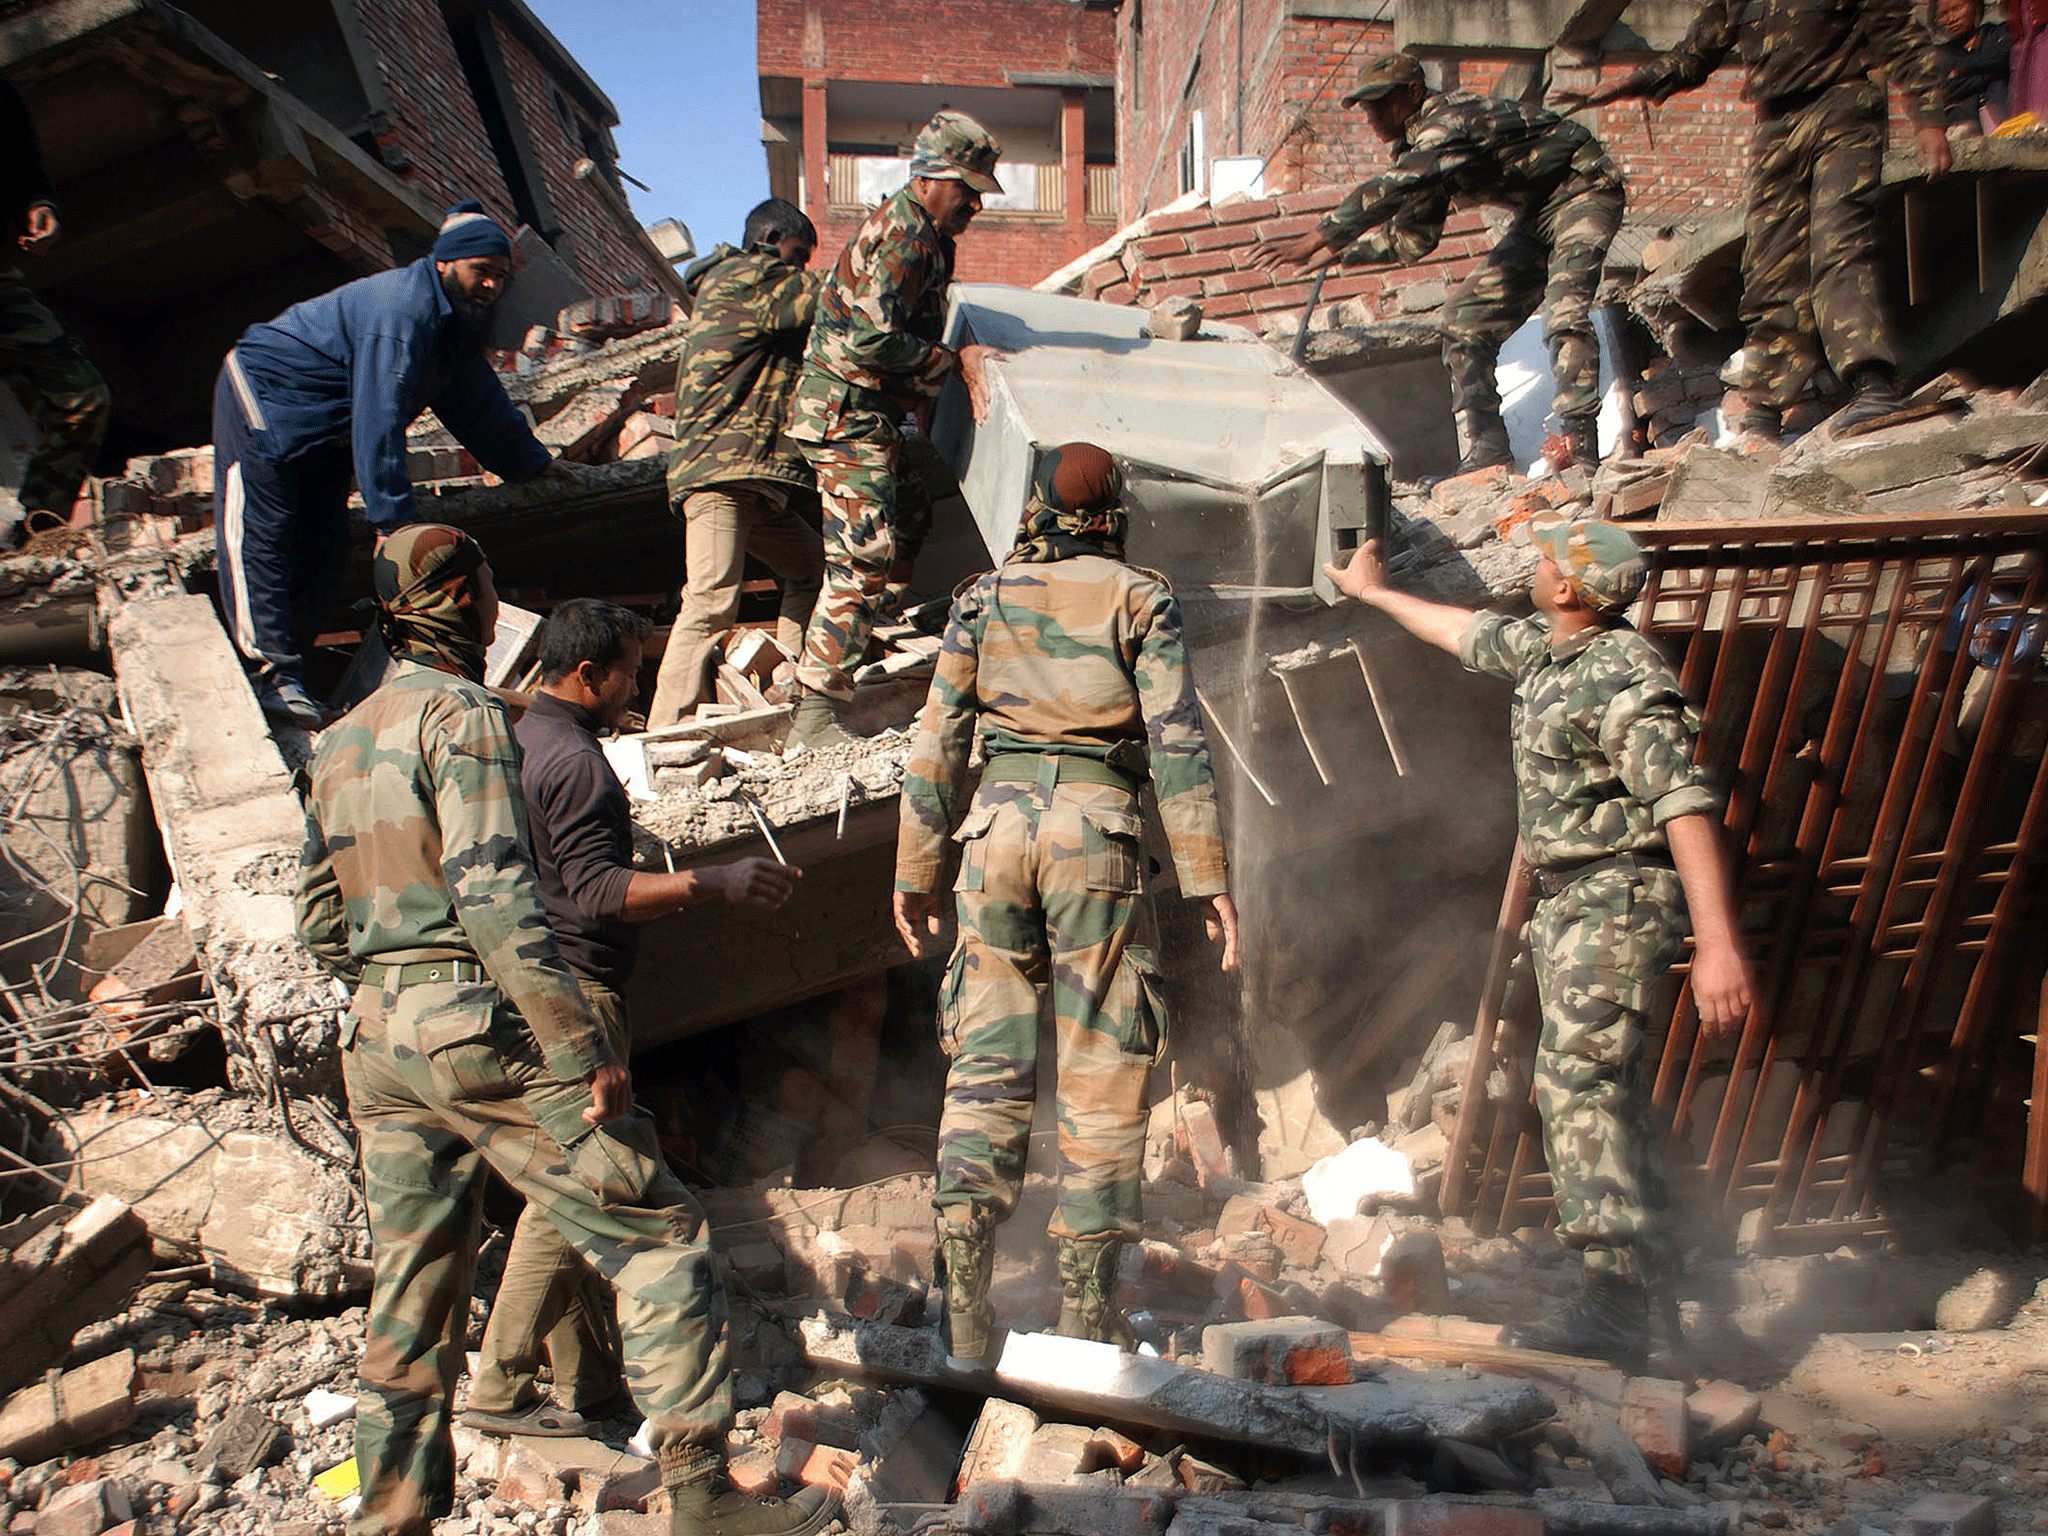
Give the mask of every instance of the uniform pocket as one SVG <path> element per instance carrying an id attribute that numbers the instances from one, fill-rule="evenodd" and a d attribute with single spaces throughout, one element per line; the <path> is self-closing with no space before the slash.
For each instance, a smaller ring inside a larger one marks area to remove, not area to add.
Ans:
<path id="1" fill-rule="evenodd" d="M 1149 1056 L 1154 1066 L 1163 1058 L 1168 1039 L 1168 1017 L 1161 974 L 1156 957 L 1149 948 L 1135 945 L 1126 948 L 1121 963 L 1130 973 L 1134 985 L 1131 1018 L 1131 1036 L 1123 1045 L 1128 1054 Z"/>
<path id="2" fill-rule="evenodd" d="M 952 836 L 960 848 L 960 869 L 955 885 L 955 890 L 977 892 L 984 889 L 987 836 L 993 824 L 997 808 L 989 805 L 977 805 L 972 807 L 960 827 Z"/>
<path id="3" fill-rule="evenodd" d="M 503 1003 L 495 987 L 437 983 L 409 989 L 405 998 L 418 1008 L 412 1032 L 420 1052 L 427 1057 L 430 1074 L 441 1090 L 454 1100 L 491 1100 L 515 1096 L 523 1090 L 523 1074 L 518 1070 L 525 1033 L 523 1023 Z"/>
<path id="4" fill-rule="evenodd" d="M 957 1054 L 966 968 L 966 948 L 964 944 L 956 944 L 943 975 L 938 995 L 936 1021 L 939 1045 L 944 1055 L 950 1060 Z"/>
<path id="5" fill-rule="evenodd" d="M 1141 818 L 1132 812 L 1085 807 L 1082 812 L 1084 827 L 1083 843 L 1084 877 L 1088 890 L 1125 894 L 1135 893 L 1139 884 L 1139 850 L 1142 827 Z"/>

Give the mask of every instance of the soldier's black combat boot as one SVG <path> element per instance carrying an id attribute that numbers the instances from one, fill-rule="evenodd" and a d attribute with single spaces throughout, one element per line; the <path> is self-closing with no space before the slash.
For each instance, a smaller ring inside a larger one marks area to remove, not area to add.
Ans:
<path id="1" fill-rule="evenodd" d="M 826 694 L 804 689 L 797 700 L 784 749 L 799 747 L 817 750 L 854 745 L 861 739 L 845 730 L 841 722 L 842 708 L 840 701 Z"/>
<path id="2" fill-rule="evenodd" d="M 1850 429 L 1892 414 L 1904 408 L 1905 402 L 1899 390 L 1894 370 L 1884 364 L 1867 364 L 1855 369 L 1849 381 L 1852 398 L 1834 413 L 1828 424 L 1830 435 L 1841 435 Z"/>
<path id="3" fill-rule="evenodd" d="M 1570 464 L 1583 467 L 1590 471 L 1598 469 L 1601 459 L 1598 443 L 1597 420 L 1593 414 L 1564 416 L 1560 418 L 1564 435 L 1570 455 Z M 1560 465 L 1553 468 L 1562 469 L 1570 465 Z"/>
<path id="4" fill-rule="evenodd" d="M 1113 1236 L 1082 1240 L 1064 1239 L 1059 1243 L 1058 1263 L 1062 1287 L 1062 1305 L 1055 1332 L 1063 1336 L 1112 1343 L 1125 1350 L 1134 1349 L 1137 1342 L 1115 1301 L 1123 1239 Z"/>
<path id="5" fill-rule="evenodd" d="M 1634 1375 L 1646 1368 L 1649 1349 L 1647 1293 L 1641 1282 L 1603 1273 L 1587 1273 L 1581 1299 L 1561 1317 L 1540 1324 L 1512 1327 L 1503 1342 L 1513 1347 L 1572 1357 L 1600 1359 Z"/>
<path id="6" fill-rule="evenodd" d="M 829 1489 L 806 1487 L 789 1499 L 750 1496 L 733 1490 L 725 1480 L 723 1452 L 706 1445 L 670 1444 L 660 1447 L 658 1458 L 664 1484 L 671 1501 L 670 1536 L 809 1536 L 829 1523 L 839 1513 L 840 1497 Z"/>
<path id="7" fill-rule="evenodd" d="M 941 1218 L 936 1229 L 946 1308 L 946 1334 L 949 1366 L 965 1371 L 989 1368 L 994 1324 L 989 1299 L 994 1253 L 992 1232 L 985 1226 L 971 1223 L 953 1224 Z"/>
<path id="8" fill-rule="evenodd" d="M 1454 477 L 1493 467 L 1511 467 L 1514 461 L 1506 427 L 1499 417 L 1489 421 L 1475 424 L 1466 452 L 1453 473 Z"/>

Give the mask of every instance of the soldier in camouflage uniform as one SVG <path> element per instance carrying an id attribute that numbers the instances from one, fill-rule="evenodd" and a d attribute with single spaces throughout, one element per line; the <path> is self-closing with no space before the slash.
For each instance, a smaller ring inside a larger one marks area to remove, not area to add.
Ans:
<path id="1" fill-rule="evenodd" d="M 1396 151 L 1390 170 L 1360 185 L 1312 231 L 1293 240 L 1261 240 L 1253 257 L 1260 266 L 1413 264 L 1437 248 L 1454 199 L 1507 206 L 1517 217 L 1486 258 L 1454 291 L 1443 310 L 1443 353 L 1464 452 L 1458 473 L 1511 462 L 1494 373 L 1500 348 L 1541 304 L 1556 389 L 1554 404 L 1578 462 L 1595 463 L 1600 353 L 1590 318 L 1607 250 L 1621 222 L 1626 195 L 1619 173 L 1590 131 L 1549 111 L 1507 98 L 1460 91 L 1429 92 L 1419 62 L 1398 51 L 1369 60 L 1344 104 L 1365 104 L 1377 135 Z"/>
<path id="2" fill-rule="evenodd" d="M 956 240 L 980 208 L 983 195 L 1002 190 L 993 173 L 1001 148 L 985 128 L 963 113 L 942 110 L 918 134 L 907 184 L 868 216 L 837 262 L 821 296 L 789 429 L 816 473 L 822 503 L 826 557 L 825 587 L 812 615 L 797 676 L 801 692 L 789 741 L 799 746 L 842 744 L 849 739 L 839 721 L 880 609 L 901 596 L 930 525 L 929 502 L 900 494 L 905 416 L 926 411 L 949 377 L 959 374 L 978 422 L 986 413 L 985 348 L 972 344 L 956 352 L 940 344 Z"/>
<path id="3" fill-rule="evenodd" d="M 1913 105 L 1918 149 L 1931 175 L 1941 175 L 1952 162 L 1942 125 L 1944 68 L 1937 50 L 1907 0 L 1707 0 L 1679 45 L 1614 84 L 1557 97 L 1565 110 L 1638 96 L 1660 101 L 1703 82 L 1732 50 L 1747 66 L 1743 96 L 1756 105 L 1757 123 L 1748 180 L 1741 315 L 1747 343 L 1726 377 L 1747 399 L 1740 427 L 1752 440 L 1776 442 L 1787 409 L 1824 360 L 1852 393 L 1833 421 L 1837 428 L 1887 415 L 1901 406 L 1893 328 L 1879 289 L 1876 210 L 1887 121 L 1887 90 L 1871 75 L 1880 65 Z"/>
<path id="4" fill-rule="evenodd" d="M 362 1493 L 351 1536 L 422 1535 L 451 1507 L 455 1472 L 448 1405 L 463 1358 L 486 1162 L 546 1214 L 617 1290 L 627 1384 L 648 1419 L 678 1534 L 712 1536 L 810 1532 L 832 1515 L 837 1500 L 747 1501 L 715 1487 L 732 1412 L 724 1301 L 700 1209 L 663 1164 L 651 1119 L 632 1108 L 630 1082 L 551 935 L 535 875 L 509 712 L 479 682 L 498 603 L 484 555 L 461 530 L 415 523 L 387 535 L 372 565 L 381 627 L 398 666 L 390 681 L 321 736 L 312 764 L 307 838 L 297 894 L 298 934 L 327 968 L 356 987 L 343 1035 L 345 1085 L 357 1129 L 375 1265 L 355 1437 Z"/>
<path id="5" fill-rule="evenodd" d="M 73 337 L 26 285 L 19 267 L 0 263 L 0 371 L 35 424 L 40 438 L 18 488 L 18 507 L 0 511 L 0 551 L 20 546 L 32 523 L 58 526 L 68 522 L 80 488 L 105 438 L 113 399 L 104 381 Z M 39 252 L 59 239 L 59 215 L 27 105 L 17 86 L 0 78 L 0 144 L 12 144 L 0 174 L 0 201 L 15 244 L 24 252 Z"/>
<path id="6" fill-rule="evenodd" d="M 783 199 L 769 199 L 748 214 L 741 251 L 722 245 L 687 271 L 684 283 L 694 298 L 686 345 L 676 373 L 676 437 L 667 474 L 670 506 L 684 519 L 686 576 L 680 613 L 671 631 L 648 716 L 650 728 L 674 723 L 711 696 L 712 659 L 737 614 L 746 555 L 760 559 L 782 583 L 777 635 L 792 654 L 799 652 L 824 574 L 821 536 L 798 508 L 810 500 L 815 477 L 785 429 L 817 303 L 820 278 L 806 272 L 816 241 L 815 228 L 802 211 Z"/>
<path id="7" fill-rule="evenodd" d="M 896 925 L 914 956 L 939 932 L 938 897 L 951 838 L 961 854 L 955 897 L 959 934 L 940 992 L 940 1031 L 951 1064 L 941 1125 L 935 1203 L 954 1360 L 971 1366 L 988 1354 L 992 1321 L 987 1301 L 994 1228 L 1015 1209 L 1037 1089 L 1039 1005 L 1049 992 L 1054 1016 L 1061 1197 L 1049 1230 L 1059 1240 L 1063 1334 L 1128 1342 L 1113 1301 L 1119 1251 L 1137 1231 L 1147 1078 L 1166 1035 L 1140 844 L 1140 786 L 1150 774 L 1184 896 L 1202 901 L 1226 971 L 1236 968 L 1236 915 L 1230 899 L 1212 770 L 1183 646 L 1180 608 L 1162 576 L 1124 564 L 1120 478 L 1107 452 L 1078 442 L 1045 453 L 1018 544 L 1000 569 L 970 582 L 956 599 L 905 773 L 896 873 Z M 970 748 L 979 733 L 988 758 L 972 803 L 962 807 Z"/>
<path id="8" fill-rule="evenodd" d="M 1536 1065 L 1536 1092 L 1563 1240 L 1584 1252 L 1587 1288 L 1563 1319 L 1518 1332 L 1520 1345 L 1642 1368 L 1648 1349 L 1647 1294 L 1655 1289 L 1674 1317 L 1675 1250 L 1654 1145 L 1643 1059 L 1644 1031 L 1653 991 L 1680 951 L 1689 909 L 1695 943 L 1690 979 L 1704 1035 L 1731 1033 L 1747 1014 L 1752 992 L 1712 793 L 1693 757 L 1697 722 L 1661 652 L 1622 618 L 1647 579 L 1647 561 L 1634 541 L 1614 525 L 1546 514 L 1528 526 L 1541 557 L 1531 587 L 1539 619 L 1515 619 L 1437 604 L 1388 588 L 1375 544 L 1328 571 L 1338 586 L 1477 671 L 1515 683 L 1512 719 L 1520 844 L 1541 896 L 1529 933 L 1544 1018 Z"/>

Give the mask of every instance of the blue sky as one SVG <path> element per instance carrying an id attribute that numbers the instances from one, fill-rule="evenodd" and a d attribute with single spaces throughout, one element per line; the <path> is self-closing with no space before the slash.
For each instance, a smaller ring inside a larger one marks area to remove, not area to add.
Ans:
<path id="1" fill-rule="evenodd" d="M 736 242 L 746 211 L 768 195 L 765 158 L 760 145 L 754 0 L 527 0 L 530 7 L 616 105 L 621 121 L 615 132 L 622 170 L 653 189 L 626 188 L 643 224 L 674 216 L 688 225 L 701 252 L 723 240 Z"/>

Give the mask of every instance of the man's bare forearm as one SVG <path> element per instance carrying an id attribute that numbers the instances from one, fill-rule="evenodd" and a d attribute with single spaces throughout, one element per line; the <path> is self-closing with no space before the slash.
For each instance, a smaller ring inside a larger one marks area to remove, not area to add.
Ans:
<path id="1" fill-rule="evenodd" d="M 1390 587 L 1380 586 L 1363 593 L 1359 600 L 1384 612 L 1417 638 L 1454 656 L 1458 654 L 1462 637 L 1476 615 L 1474 611 L 1447 604 L 1438 603 Z"/>
<path id="2" fill-rule="evenodd" d="M 705 877 L 708 872 L 692 870 L 671 873 L 664 872 L 636 871 L 628 882 L 620 916 L 627 922 L 646 922 L 715 897 L 719 893 L 715 883 Z"/>

